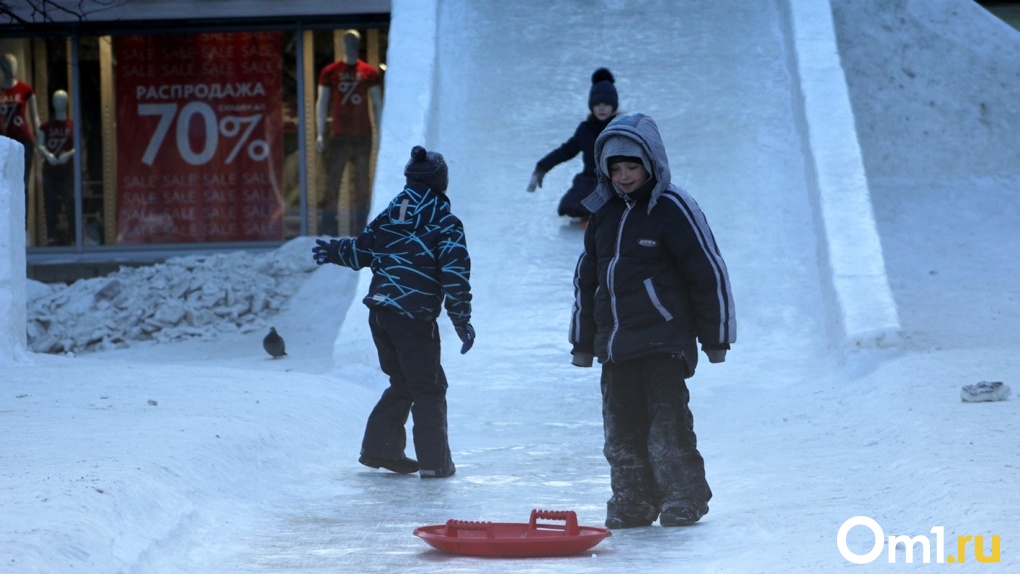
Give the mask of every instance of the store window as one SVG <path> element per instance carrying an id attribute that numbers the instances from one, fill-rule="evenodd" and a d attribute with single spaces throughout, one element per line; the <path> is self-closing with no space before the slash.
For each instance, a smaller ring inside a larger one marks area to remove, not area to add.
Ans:
<path id="1" fill-rule="evenodd" d="M 66 42 L 33 39 L 0 41 L 0 133 L 24 145 L 25 166 L 23 188 L 26 204 L 26 225 L 29 245 L 68 244 L 73 236 L 73 202 L 73 140 L 70 136 L 69 66 L 66 57 L 67 49 Z"/>
<path id="2" fill-rule="evenodd" d="M 278 242 L 304 234 L 357 234 L 367 221 L 378 140 L 378 118 L 381 113 L 386 29 L 361 29 L 101 35 L 0 40 L 0 110 L 4 115 L 3 134 L 24 142 L 31 162 L 25 185 L 29 247 L 89 249 L 116 246 Z"/>

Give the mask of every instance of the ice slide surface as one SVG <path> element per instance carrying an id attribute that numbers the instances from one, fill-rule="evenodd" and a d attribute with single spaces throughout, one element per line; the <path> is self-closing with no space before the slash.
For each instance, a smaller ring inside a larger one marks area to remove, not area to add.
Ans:
<path id="1" fill-rule="evenodd" d="M 692 193 L 706 213 L 730 269 L 737 307 L 739 352 L 732 353 L 733 362 L 760 363 L 771 355 L 801 354 L 806 362 L 825 353 L 827 309 L 822 294 L 817 235 L 806 181 L 804 156 L 795 126 L 791 73 L 780 13 L 773 2 L 759 3 L 754 11 L 739 3 L 667 2 L 602 2 L 508 3 L 445 2 L 440 5 L 435 145 L 451 159 L 451 194 L 473 240 L 505 244 L 504 256 L 495 261 L 475 260 L 475 273 L 482 285 L 491 284 L 503 312 L 515 314 L 529 339 L 550 342 L 562 353 L 570 294 L 569 281 L 581 233 L 562 224 L 555 214 L 556 202 L 580 167 L 580 157 L 551 171 L 535 196 L 523 191 L 535 162 L 569 136 L 586 112 L 590 73 L 604 65 L 616 75 L 622 111 L 646 113 L 657 120 L 669 154 L 674 181 Z M 562 299 L 562 312 L 552 317 L 533 318 L 534 299 Z M 484 310 L 490 305 L 484 292 L 477 295 Z M 533 283 L 522 290 L 521 277 Z"/>

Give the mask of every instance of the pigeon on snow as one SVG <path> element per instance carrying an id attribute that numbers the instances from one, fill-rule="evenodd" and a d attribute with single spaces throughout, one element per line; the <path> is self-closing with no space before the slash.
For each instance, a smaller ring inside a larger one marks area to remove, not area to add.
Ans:
<path id="1" fill-rule="evenodd" d="M 263 346 L 267 353 L 268 353 L 275 359 L 280 357 L 286 355 L 285 348 L 285 343 L 282 337 L 276 332 L 275 327 L 271 327 L 269 332 L 263 340 Z"/>

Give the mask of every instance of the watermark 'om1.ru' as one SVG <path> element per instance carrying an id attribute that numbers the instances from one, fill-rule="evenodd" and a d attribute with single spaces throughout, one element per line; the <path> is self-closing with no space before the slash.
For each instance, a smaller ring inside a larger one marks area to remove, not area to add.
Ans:
<path id="1" fill-rule="evenodd" d="M 887 541 L 881 526 L 873 519 L 866 516 L 856 516 L 844 522 L 837 533 L 837 544 L 840 554 L 847 560 L 856 564 L 867 564 L 876 560 L 881 554 L 884 546 L 888 543 L 888 563 L 895 563 L 897 559 L 897 548 L 903 544 L 906 563 L 913 563 L 915 547 L 921 547 L 921 562 L 931 564 L 931 550 L 933 545 L 935 550 L 935 563 L 946 563 L 953 564 L 966 562 L 968 546 L 972 546 L 975 560 L 980 563 L 1000 563 L 1000 536 L 996 535 L 991 536 L 991 552 L 985 555 L 984 535 L 957 535 L 957 554 L 945 556 L 945 529 L 941 526 L 934 526 L 929 531 L 935 538 L 934 543 L 925 535 L 909 536 L 903 535 L 895 536 L 889 535 Z M 870 551 L 859 554 L 850 549 L 847 543 L 847 536 L 852 529 L 859 526 L 869 529 L 874 536 L 874 544 Z"/>

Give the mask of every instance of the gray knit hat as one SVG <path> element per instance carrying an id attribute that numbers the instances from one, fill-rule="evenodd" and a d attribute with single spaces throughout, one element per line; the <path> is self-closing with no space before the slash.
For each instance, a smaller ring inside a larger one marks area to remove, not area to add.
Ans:
<path id="1" fill-rule="evenodd" d="M 407 183 L 420 183 L 426 185 L 436 192 L 445 192 L 448 185 L 448 171 L 446 163 L 442 155 L 438 152 L 428 151 L 422 146 L 414 146 L 411 152 L 411 158 L 405 166 L 404 174 L 407 179 Z"/>
<path id="2" fill-rule="evenodd" d="M 628 137 L 617 135 L 610 137 L 603 143 L 600 158 L 600 167 L 606 176 L 610 176 L 609 165 L 611 159 L 617 157 L 632 158 L 642 163 L 645 169 L 649 174 L 653 174 L 651 164 L 642 147 L 638 142 Z"/>

